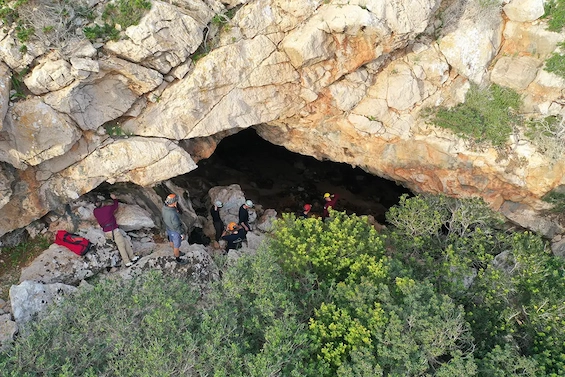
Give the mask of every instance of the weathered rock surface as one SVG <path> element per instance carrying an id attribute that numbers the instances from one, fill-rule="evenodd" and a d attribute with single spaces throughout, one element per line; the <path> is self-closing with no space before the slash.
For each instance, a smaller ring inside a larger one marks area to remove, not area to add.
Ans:
<path id="1" fill-rule="evenodd" d="M 16 323 L 19 327 L 33 319 L 39 313 L 45 309 L 49 305 L 54 302 L 59 302 L 65 296 L 76 292 L 77 288 L 72 286 L 59 283 L 51 284 L 45 284 L 29 281 L 25 281 L 17 285 L 13 285 L 10 289 L 10 299 L 14 318 Z"/>
<path id="2" fill-rule="evenodd" d="M 509 140 L 504 152 L 493 148 L 474 149 L 450 132 L 427 124 L 421 111 L 434 106 L 454 106 L 463 101 L 471 83 L 486 85 L 494 82 L 517 90 L 524 100 L 523 113 L 538 117 L 565 114 L 565 80 L 543 70 L 543 64 L 565 38 L 565 33 L 548 32 L 545 20 L 539 19 L 542 0 L 506 0 L 504 10 L 497 4 L 458 1 L 442 5 L 439 0 L 413 1 L 274 1 L 184 1 L 172 2 L 156 1 L 138 25 L 123 31 L 125 38 L 115 42 L 76 43 L 58 64 L 70 68 L 74 81 L 61 89 L 41 94 L 41 101 L 73 119 L 83 132 L 78 142 L 67 137 L 56 152 L 23 162 L 19 145 L 4 143 L 0 157 L 21 171 L 13 173 L 8 201 L 0 208 L 0 235 L 27 224 L 62 204 L 74 199 L 103 183 L 131 182 L 148 187 L 196 168 L 194 161 L 209 155 L 220 139 L 241 129 L 254 126 L 265 139 L 302 154 L 358 166 L 371 173 L 402 183 L 416 192 L 442 193 L 458 197 L 481 196 L 495 209 L 519 203 L 511 218 L 523 225 L 535 223 L 547 206 L 540 198 L 565 182 L 565 161 L 544 155 L 522 135 Z M 41 73 L 44 50 L 30 42 L 25 53 L 10 31 L 0 34 L 0 58 L 14 71 L 30 65 Z M 51 90 L 47 84 L 64 85 L 64 73 L 33 90 Z M 233 20 L 212 16 L 238 5 Z M 197 60 L 193 54 L 199 46 L 212 50 Z M 0 94 L 0 111 L 10 106 Z M 10 110 L 2 128 L 9 127 Z M 112 138 L 101 126 L 116 133 Z M 209 136 L 215 141 L 198 144 Z"/>
<path id="3" fill-rule="evenodd" d="M 129 39 L 106 43 L 105 49 L 119 56 L 157 70 L 162 73 L 168 73 L 171 69 L 186 61 L 202 42 L 204 29 L 215 13 L 202 1 L 191 1 L 191 14 L 186 14 L 172 4 L 156 0 L 152 2 L 152 7 L 148 14 L 140 21 L 139 25 L 130 27 L 125 31 Z"/>
<path id="4" fill-rule="evenodd" d="M 71 73 L 71 65 L 66 61 L 62 59 L 52 60 L 48 58 L 47 60 L 34 67 L 30 74 L 25 77 L 24 82 L 30 91 L 34 94 L 38 95 L 61 89 L 70 84 L 74 80 L 74 76 Z"/>
<path id="5" fill-rule="evenodd" d="M 7 136 L 4 140 L 0 140 L 0 160 L 7 162 L 19 169 L 24 169 L 31 165 L 37 165 L 46 160 L 65 154 L 81 136 L 80 131 L 69 117 L 59 113 L 36 97 L 15 103 L 5 118 L 4 131 Z"/>
<path id="6" fill-rule="evenodd" d="M 80 281 L 93 276 L 103 271 L 107 268 L 120 265 L 120 257 L 115 247 L 105 246 L 95 248 L 84 256 L 78 256 L 63 246 L 53 244 L 38 257 L 28 266 L 22 269 L 20 278 L 20 282 L 31 281 L 46 284 L 62 283 L 70 285 L 77 285 Z M 98 244 L 105 241 L 103 233 L 99 230 L 98 238 L 93 237 L 93 231 L 85 235 L 92 242 Z"/>

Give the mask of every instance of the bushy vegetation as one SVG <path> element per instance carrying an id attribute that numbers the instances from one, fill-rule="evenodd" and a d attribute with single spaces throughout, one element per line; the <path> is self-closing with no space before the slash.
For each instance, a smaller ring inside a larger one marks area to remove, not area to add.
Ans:
<path id="1" fill-rule="evenodd" d="M 464 102 L 452 108 L 441 107 L 430 109 L 429 120 L 434 125 L 451 130 L 459 136 L 480 143 L 487 143 L 499 147 L 505 144 L 513 130 L 514 126 L 520 123 L 517 112 L 521 105 L 521 100 L 519 94 L 508 88 L 504 88 L 495 84 L 482 89 L 473 83 L 467 94 Z"/>
<path id="2" fill-rule="evenodd" d="M 530 233 L 508 233 L 501 228 L 502 220 L 480 200 L 457 200 L 444 197 L 406 196 L 386 215 L 391 227 L 385 234 L 377 232 L 364 218 L 333 211 L 331 222 L 314 219 L 297 220 L 292 213 L 277 221 L 269 244 L 254 255 L 246 255 L 225 269 L 221 279 L 202 297 L 189 284 L 152 273 L 127 281 L 104 281 L 56 307 L 45 318 L 28 326 L 12 350 L 0 355 L 0 368 L 11 376 L 152 376 L 439 376 L 443 377 L 462 376 L 565 376 L 565 263 L 551 254 L 542 238 Z"/>
<path id="3" fill-rule="evenodd" d="M 565 0 L 549 0 L 549 1 L 544 2 L 545 13 L 543 17 L 548 19 L 548 30 L 556 32 L 560 32 L 565 24 Z"/>
<path id="4" fill-rule="evenodd" d="M 101 39 L 106 40 L 118 40 L 120 35 L 120 30 L 125 30 L 128 26 L 137 25 L 147 10 L 151 9 L 151 2 L 148 0 L 117 0 L 107 4 L 102 14 L 102 19 L 105 25 L 96 25 L 92 27 L 88 27 L 84 28 L 84 33 L 87 38 L 91 40 Z"/>
<path id="5" fill-rule="evenodd" d="M 561 32 L 565 24 L 565 0 L 551 0 L 544 3 L 545 12 L 544 18 L 547 18 L 548 26 L 548 31 Z M 553 53 L 552 55 L 545 63 L 544 70 L 554 73 L 559 76 L 565 78 L 565 55 L 561 53 Z M 565 47 L 562 43 L 561 48 Z"/>
<path id="6" fill-rule="evenodd" d="M 527 122 L 526 136 L 528 137 L 541 153 L 548 157 L 553 161 L 558 161 L 562 158 L 565 151 L 565 119 L 561 116 L 549 116 L 542 119 L 533 119 Z"/>

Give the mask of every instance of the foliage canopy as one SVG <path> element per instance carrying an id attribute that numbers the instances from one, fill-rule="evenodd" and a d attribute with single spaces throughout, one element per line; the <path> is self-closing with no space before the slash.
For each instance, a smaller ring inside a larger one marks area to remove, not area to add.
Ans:
<path id="1" fill-rule="evenodd" d="M 508 233 L 501 228 L 501 219 L 479 199 L 458 200 L 444 197 L 405 196 L 388 213 L 389 230 L 379 234 L 364 218 L 332 211 L 330 222 L 317 219 L 300 220 L 288 213 L 277 221 L 269 243 L 254 255 L 245 255 L 225 268 L 221 280 L 211 285 L 203 297 L 190 284 L 151 272 L 129 281 L 106 280 L 53 308 L 48 315 L 25 328 L 13 349 L 0 355 L 0 367 L 12 376 L 131 376 L 356 376 L 565 376 L 565 263 L 551 254 L 542 238 L 529 233 Z"/>

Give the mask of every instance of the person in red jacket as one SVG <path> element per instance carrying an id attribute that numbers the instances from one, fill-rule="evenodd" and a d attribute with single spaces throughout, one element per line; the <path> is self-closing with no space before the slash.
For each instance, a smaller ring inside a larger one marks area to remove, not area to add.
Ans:
<path id="1" fill-rule="evenodd" d="M 118 207 L 118 201 L 115 195 L 111 194 L 110 196 L 112 200 L 107 200 L 103 202 L 96 202 L 96 207 L 93 212 L 96 219 L 104 232 L 106 238 L 114 240 L 124 263 L 127 268 L 139 260 L 139 256 L 135 256 L 133 252 L 133 248 L 130 241 L 126 237 L 124 231 L 119 228 L 116 218 L 114 214 Z"/>
<path id="2" fill-rule="evenodd" d="M 328 218 L 329 216 L 329 208 L 333 209 L 339 197 L 337 194 L 324 193 L 324 198 L 325 204 L 324 202 L 322 218 L 324 220 Z"/>

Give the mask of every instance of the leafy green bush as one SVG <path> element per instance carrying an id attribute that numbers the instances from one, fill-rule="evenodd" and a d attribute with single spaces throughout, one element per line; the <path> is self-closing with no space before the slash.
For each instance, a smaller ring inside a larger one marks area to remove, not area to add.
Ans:
<path id="1" fill-rule="evenodd" d="M 363 218 L 332 211 L 332 220 L 298 219 L 289 214 L 277 221 L 271 239 L 264 248 L 227 265 L 221 280 L 210 285 L 203 296 L 187 283 L 151 273 L 126 281 L 104 281 L 51 309 L 50 315 L 24 328 L 12 351 L 0 353 L 0 369 L 6 376 L 178 376 L 344 376 L 411 376 L 460 377 L 523 376 L 565 376 L 565 261 L 554 257 L 543 239 L 530 233 L 509 233 L 500 229 L 500 218 L 479 199 L 459 200 L 444 197 L 416 196 L 402 199 L 387 217 L 394 225 L 386 235 L 380 234 Z M 416 226 L 432 222 L 434 226 Z M 410 240 L 420 238 L 416 246 Z"/>
<path id="2" fill-rule="evenodd" d="M 549 0 L 544 3 L 545 13 L 543 17 L 548 19 L 548 30 L 556 32 L 560 32 L 565 24 L 565 0 Z"/>
<path id="3" fill-rule="evenodd" d="M 495 146 L 502 146 L 507 142 L 514 126 L 520 123 L 519 117 L 516 113 L 522 104 L 519 94 L 508 88 L 504 88 L 494 84 L 484 90 L 473 84 L 466 95 L 465 102 L 451 108 L 438 107 L 437 109 L 430 109 L 430 122 L 437 126 L 451 130 L 461 137 L 473 140 L 478 143 L 489 143 Z"/>
<path id="4" fill-rule="evenodd" d="M 112 26 L 119 24 L 124 31 L 128 26 L 137 25 L 144 14 L 147 10 L 151 9 L 151 2 L 148 0 L 117 0 L 113 3 L 108 3 L 106 6 L 102 15 L 102 19 Z"/>
<path id="5" fill-rule="evenodd" d="M 544 70 L 555 74 L 565 79 L 565 55 L 558 53 L 553 53 L 551 57 L 547 59 L 544 66 Z M 565 44 L 562 43 L 560 46 L 565 49 Z"/>

